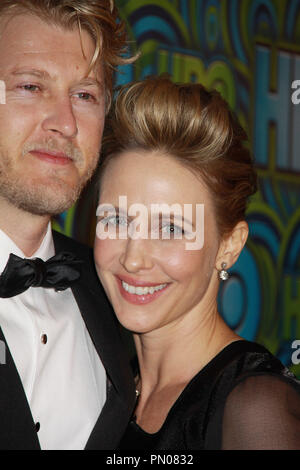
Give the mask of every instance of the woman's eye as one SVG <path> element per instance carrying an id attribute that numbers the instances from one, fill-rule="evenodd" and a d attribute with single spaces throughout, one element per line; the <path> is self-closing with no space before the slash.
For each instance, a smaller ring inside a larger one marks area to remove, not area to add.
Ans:
<path id="1" fill-rule="evenodd" d="M 184 233 L 184 231 L 182 227 L 177 226 L 173 224 L 167 224 L 169 225 L 164 225 L 161 230 L 163 234 L 169 234 L 173 236 L 176 235 L 183 235 Z"/>
<path id="2" fill-rule="evenodd" d="M 127 218 L 123 217 L 115 216 L 109 216 L 104 218 L 100 221 L 104 224 L 116 226 L 126 226 L 128 225 Z"/>

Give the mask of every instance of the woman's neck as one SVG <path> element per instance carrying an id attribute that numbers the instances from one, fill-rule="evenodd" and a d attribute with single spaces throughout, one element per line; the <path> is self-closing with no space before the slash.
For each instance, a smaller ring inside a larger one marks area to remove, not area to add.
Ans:
<path id="1" fill-rule="evenodd" d="M 213 310 L 203 316 L 198 312 L 193 312 L 181 319 L 149 333 L 134 335 L 140 370 L 140 382 L 138 387 L 142 389 L 145 398 L 155 390 L 159 390 L 167 386 L 187 383 L 220 351 L 229 343 L 242 338 L 233 333 L 218 314 L 216 304 Z"/>

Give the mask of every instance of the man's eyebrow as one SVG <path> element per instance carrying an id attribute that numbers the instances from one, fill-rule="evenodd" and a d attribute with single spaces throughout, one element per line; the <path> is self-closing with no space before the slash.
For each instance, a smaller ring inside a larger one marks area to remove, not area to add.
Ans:
<path id="1" fill-rule="evenodd" d="M 102 89 L 104 85 L 103 82 L 96 79 L 94 79 L 90 77 L 86 77 L 81 80 L 79 80 L 78 84 L 82 86 L 96 86 Z"/>
<path id="2" fill-rule="evenodd" d="M 52 78 L 49 73 L 45 70 L 35 69 L 31 69 L 24 68 L 20 69 L 14 69 L 11 73 L 11 75 L 16 76 L 26 75 L 30 75 L 43 79 L 50 79 Z M 78 81 L 78 85 L 83 86 L 96 86 L 101 89 L 103 88 L 104 84 L 100 81 L 91 77 L 86 77 L 81 80 Z M 56 77 L 54 77 L 54 80 L 56 80 Z"/>
<path id="3" fill-rule="evenodd" d="M 49 73 L 48 72 L 44 70 L 34 69 L 29 69 L 25 68 L 27 69 L 16 69 L 12 70 L 11 75 L 15 76 L 22 75 L 31 75 L 35 76 L 39 78 L 47 79 L 51 78 Z"/>

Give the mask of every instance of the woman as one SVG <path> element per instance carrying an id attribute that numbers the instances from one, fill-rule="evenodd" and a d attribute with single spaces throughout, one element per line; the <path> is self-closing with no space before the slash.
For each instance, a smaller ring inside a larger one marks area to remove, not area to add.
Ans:
<path id="1" fill-rule="evenodd" d="M 217 310 L 218 284 L 228 277 L 227 269 L 235 263 L 247 239 L 248 227 L 244 219 L 247 200 L 256 190 L 256 177 L 248 150 L 243 145 L 246 135 L 230 112 L 227 105 L 217 92 L 208 92 L 199 84 L 176 85 L 165 77 L 148 79 L 124 87 L 119 94 L 112 112 L 103 149 L 95 256 L 98 274 L 120 323 L 133 333 L 139 365 L 136 377 L 137 399 L 134 415 L 120 444 L 119 449 L 300 449 L 300 384 L 288 370 L 262 346 L 242 339 L 225 324 Z"/>

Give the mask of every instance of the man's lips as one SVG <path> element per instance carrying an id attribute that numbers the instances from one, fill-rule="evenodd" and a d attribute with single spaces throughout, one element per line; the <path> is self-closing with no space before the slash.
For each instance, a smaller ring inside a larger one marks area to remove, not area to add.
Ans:
<path id="1" fill-rule="evenodd" d="M 47 150 L 39 149 L 41 150 L 32 150 L 28 153 L 34 154 L 33 155 L 42 160 L 51 163 L 62 165 L 66 165 L 72 163 L 73 159 L 66 154 L 62 152 L 51 151 Z"/>

